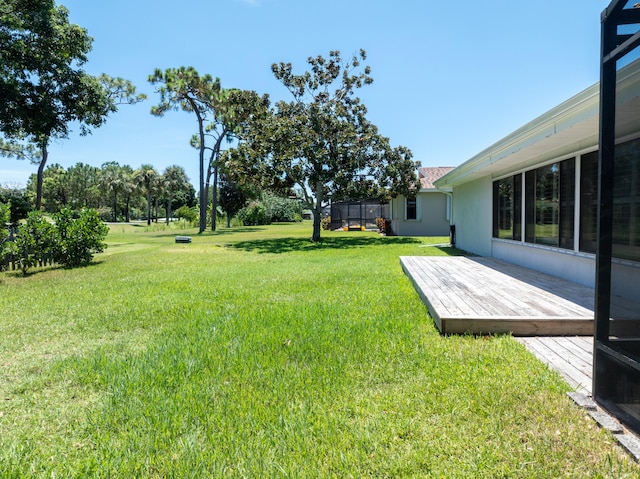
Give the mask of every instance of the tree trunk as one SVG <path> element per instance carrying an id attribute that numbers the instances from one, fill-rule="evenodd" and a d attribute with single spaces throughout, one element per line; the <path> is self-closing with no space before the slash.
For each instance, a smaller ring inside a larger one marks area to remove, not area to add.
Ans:
<path id="1" fill-rule="evenodd" d="M 213 178 L 212 205 L 212 226 L 211 231 L 215 231 L 217 224 L 217 192 L 218 172 L 218 168 L 217 163 L 214 169 Z"/>
<path id="2" fill-rule="evenodd" d="M 147 193 L 147 225 L 150 226 L 151 222 L 151 194 L 150 187 Z"/>
<path id="3" fill-rule="evenodd" d="M 115 190 L 114 189 L 113 206 L 113 222 L 117 222 L 117 194 Z"/>
<path id="4" fill-rule="evenodd" d="M 47 142 L 43 142 L 40 146 L 42 155 L 38 168 L 37 172 L 36 193 L 36 203 L 35 208 L 38 212 L 42 206 L 43 184 L 43 175 L 48 156 Z"/>
<path id="5" fill-rule="evenodd" d="M 321 241 L 321 227 L 322 213 L 323 191 L 323 184 L 319 181 L 317 181 L 315 191 L 315 197 L 316 199 L 314 207 L 312 208 L 313 218 L 313 230 L 312 241 L 317 242 Z"/>
<path id="6" fill-rule="evenodd" d="M 228 212 L 227 215 L 227 228 L 230 228 L 231 227 L 231 223 L 232 217 Z"/>
<path id="7" fill-rule="evenodd" d="M 317 211 L 317 208 L 313 210 L 313 229 L 312 242 L 321 242 L 321 212 Z"/>
<path id="8" fill-rule="evenodd" d="M 126 200 L 125 219 L 128 224 L 130 221 L 130 213 L 129 209 L 130 203 L 130 194 L 127 194 Z"/>
<path id="9" fill-rule="evenodd" d="M 172 205 L 172 197 L 171 193 L 169 193 L 167 202 L 166 215 L 166 224 L 169 225 L 172 212 L 171 213 Z"/>
<path id="10" fill-rule="evenodd" d="M 157 194 L 154 200 L 154 218 L 156 225 L 158 222 L 158 204 L 159 200 Z"/>

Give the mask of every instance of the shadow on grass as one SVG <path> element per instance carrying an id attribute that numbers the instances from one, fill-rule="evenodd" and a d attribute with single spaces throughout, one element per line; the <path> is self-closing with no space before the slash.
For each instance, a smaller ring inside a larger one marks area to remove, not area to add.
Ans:
<path id="1" fill-rule="evenodd" d="M 233 228 L 220 228 L 215 231 L 208 229 L 199 234 L 196 230 L 192 233 L 184 232 L 173 230 L 157 231 L 155 235 L 150 235 L 151 238 L 162 238 L 178 236 L 191 236 L 192 238 L 203 237 L 229 236 L 235 234 L 264 231 L 267 228 L 261 227 L 235 227 Z"/>
<path id="2" fill-rule="evenodd" d="M 395 245 L 421 244 L 421 241 L 414 238 L 404 237 L 390 237 L 382 238 L 360 237 L 346 237 L 326 238 L 319 242 L 313 242 L 309 239 L 288 237 L 273 239 L 267 239 L 251 241 L 243 241 L 228 245 L 228 247 L 249 251 L 263 253 L 279 254 L 300 251 L 316 251 L 320 249 L 344 249 L 365 247 Z"/>
<path id="3" fill-rule="evenodd" d="M 27 278 L 35 275 L 52 271 L 65 270 L 74 270 L 88 268 L 102 264 L 104 260 L 94 260 L 90 261 L 92 262 L 71 266 L 57 264 L 42 266 L 36 266 L 29 268 L 24 274 L 21 269 L 9 270 L 0 271 L 5 274 L 6 277 L 21 278 Z"/>
<path id="4" fill-rule="evenodd" d="M 443 253 L 443 255 L 448 256 L 471 256 L 470 254 L 462 250 L 449 246 L 432 246 L 436 249 L 437 249 Z"/>

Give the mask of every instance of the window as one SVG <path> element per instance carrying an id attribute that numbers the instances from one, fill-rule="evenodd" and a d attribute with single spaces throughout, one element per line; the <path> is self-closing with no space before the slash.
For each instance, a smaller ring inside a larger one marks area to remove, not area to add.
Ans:
<path id="1" fill-rule="evenodd" d="M 596 253 L 597 231 L 597 215 L 598 161 L 598 150 L 581 156 L 580 202 L 580 239 L 579 243 L 580 251 L 591 253 Z"/>
<path id="2" fill-rule="evenodd" d="M 406 198 L 406 220 L 416 220 L 418 216 L 417 213 L 417 198 Z"/>
<path id="3" fill-rule="evenodd" d="M 573 250 L 574 232 L 575 186 L 575 159 L 569 159 L 561 162 L 548 165 L 526 172 L 525 179 L 525 241 L 533 243 L 559 247 Z"/>
<path id="4" fill-rule="evenodd" d="M 522 237 L 522 223 L 524 214 L 525 242 L 541 244 L 569 249 L 574 248 L 575 182 L 575 158 L 562 161 L 493 182 L 493 237 L 520 241 Z M 524 213 L 522 209 L 522 198 L 524 194 Z"/>
<path id="5" fill-rule="evenodd" d="M 494 205 L 494 213 L 493 236 L 499 238 L 517 240 L 521 240 L 521 212 L 522 190 L 522 175 L 517 175 L 496 181 L 493 185 L 494 189 L 493 195 Z"/>
<path id="6" fill-rule="evenodd" d="M 576 159 L 571 158 L 493 182 L 493 238 L 521 240 L 522 220 L 524 224 L 525 242 L 569 249 L 573 249 L 575 240 L 574 219 L 576 212 L 575 193 L 578 186 L 580 190 L 579 223 L 579 251 L 595 254 L 597 238 L 598 191 L 598 150 L 581 156 L 581 176 L 578 184 L 575 174 Z M 615 186 L 613 212 L 613 257 L 640 262 L 640 138 L 617 145 L 614 167 Z M 524 194 L 524 212 L 521 206 Z"/>

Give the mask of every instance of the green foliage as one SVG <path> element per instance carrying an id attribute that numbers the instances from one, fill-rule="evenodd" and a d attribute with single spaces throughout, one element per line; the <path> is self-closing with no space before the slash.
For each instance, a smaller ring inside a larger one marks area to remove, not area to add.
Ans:
<path id="1" fill-rule="evenodd" d="M 409 149 L 401 146 L 392 148 L 388 139 L 380 134 L 376 126 L 367 119 L 367 108 L 356 95 L 355 90 L 371 83 L 370 68 L 360 66 L 367 56 L 363 50 L 349 60 L 343 60 L 339 52 L 331 51 L 327 59 L 321 56 L 308 58 L 310 70 L 299 75 L 293 75 L 291 63 L 272 64 L 273 75 L 294 95 L 291 102 L 279 101 L 273 108 L 267 107 L 248 122 L 241 135 L 243 142 L 229 155 L 227 165 L 231 170 L 244 172 L 245 177 L 262 184 L 287 182 L 294 185 L 301 193 L 305 206 L 313 212 L 314 221 L 313 240 L 319 242 L 322 210 L 330 198 L 367 198 L 398 194 L 410 190 L 416 181 L 416 164 Z"/>
<path id="2" fill-rule="evenodd" d="M 297 200 L 289 198 L 285 198 L 271 194 L 266 193 L 262 195 L 261 200 L 266 209 L 266 215 L 270 218 L 270 222 L 297 222 L 302 221 L 302 204 Z"/>
<path id="3" fill-rule="evenodd" d="M 14 243 L 5 242 L 4 255 L 11 254 L 19 265 L 24 275 L 31 268 L 45 261 L 54 261 L 62 265 L 72 267 L 86 264 L 92 261 L 94 253 L 103 252 L 106 246 L 105 239 L 109 229 L 102 221 L 97 211 L 92 209 L 84 209 L 76 213 L 66 207 L 54 216 L 54 223 L 47 220 L 41 212 L 35 211 L 28 214 L 26 221 L 18 227 L 17 233 Z"/>
<path id="4" fill-rule="evenodd" d="M 51 255 L 54 249 L 56 238 L 56 234 L 55 227 L 38 211 L 33 211 L 28 214 L 25 222 L 18 227 L 17 235 L 14 243 L 15 251 L 13 251 L 17 256 L 22 273 L 26 274 L 29 269 L 36 266 L 41 261 Z"/>
<path id="5" fill-rule="evenodd" d="M 9 254 L 9 246 L 7 245 L 7 241 L 9 237 L 9 231 L 5 225 L 9 223 L 10 217 L 10 204 L 5 204 L 0 202 L 0 270 L 2 270 L 6 256 Z"/>
<path id="6" fill-rule="evenodd" d="M 267 213 L 267 209 L 264 204 L 257 202 L 251 202 L 250 204 L 240 210 L 237 215 L 238 219 L 240 219 L 245 226 L 264 225 L 270 223 L 270 217 Z"/>
<path id="7" fill-rule="evenodd" d="M 198 218 L 198 212 L 196 208 L 183 205 L 175 211 L 174 215 L 178 218 L 184 219 L 190 223 L 196 222 Z"/>
<path id="8" fill-rule="evenodd" d="M 0 230 L 4 228 L 6 223 L 9 223 L 10 219 L 11 212 L 10 209 L 10 205 L 5 203 L 0 202 Z"/>
<path id="9" fill-rule="evenodd" d="M 10 208 L 10 217 L 8 222 L 15 223 L 22 219 L 26 218 L 27 214 L 31 211 L 31 206 L 26 194 L 25 190 L 19 188 L 5 187 L 0 187 L 0 203 L 8 204 Z"/>
<path id="10" fill-rule="evenodd" d="M 35 207 L 40 210 L 42 202 L 43 174 L 48 158 L 48 147 L 52 139 L 68 137 L 71 125 L 78 125 L 82 135 L 103 124 L 109 114 L 115 112 L 120 104 L 127 103 L 132 104 L 143 100 L 145 95 L 135 95 L 135 88 L 129 81 L 119 78 L 112 78 L 104 74 L 98 77 L 90 76 L 82 67 L 92 46 L 92 39 L 84 28 L 69 22 L 69 12 L 64 6 L 58 5 L 52 0 L 37 0 L 26 2 L 22 0 L 5 0 L 0 11 L 0 49 L 3 53 L 0 75 L 0 132 L 9 140 L 10 148 L 0 150 L 0 154 L 30 159 L 33 163 L 38 164 Z"/>
<path id="11" fill-rule="evenodd" d="M 63 209 L 54 216 L 56 227 L 56 239 L 54 251 L 54 257 L 57 262 L 68 267 L 73 267 L 87 264 L 93 260 L 93 254 L 103 252 L 106 246 L 104 241 L 108 232 L 108 227 L 102 222 L 97 211 L 92 209 L 82 209 L 77 218 L 70 209 Z"/>

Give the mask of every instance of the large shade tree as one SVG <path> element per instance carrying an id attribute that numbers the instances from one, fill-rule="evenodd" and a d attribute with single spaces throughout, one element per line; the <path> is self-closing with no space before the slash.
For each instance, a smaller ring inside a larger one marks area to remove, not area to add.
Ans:
<path id="1" fill-rule="evenodd" d="M 389 139 L 379 134 L 377 127 L 368 120 L 366 107 L 356 95 L 356 90 L 371 83 L 370 67 L 360 65 L 366 58 L 366 51 L 362 50 L 349 60 L 343 60 L 339 52 L 331 51 L 327 59 L 321 56 L 308 58 L 310 70 L 299 75 L 293 73 L 291 63 L 272 64 L 273 75 L 292 93 L 293 101 L 281 101 L 267 111 L 256 114 L 244 125 L 241 144 L 229 157 L 227 168 L 241 179 L 260 182 L 263 187 L 271 187 L 274 183 L 295 184 L 302 203 L 313 212 L 313 241 L 321 240 L 321 219 L 323 207 L 327 205 L 330 198 L 355 198 L 382 197 L 400 194 L 411 194 L 416 181 L 415 170 L 418 165 L 411 160 L 412 153 L 405 147 L 391 148 Z"/>
<path id="2" fill-rule="evenodd" d="M 52 139 L 68 138 L 72 124 L 78 124 L 81 134 L 88 134 L 92 128 L 102 126 L 109 114 L 117 110 L 118 105 L 125 103 L 135 103 L 144 99 L 144 95 L 136 95 L 134 86 L 128 81 L 103 75 L 97 77 L 87 74 L 81 67 L 87 60 L 87 54 L 91 49 L 92 39 L 84 28 L 69 22 L 67 9 L 62 6 L 56 6 L 54 0 L 5 0 L 0 7 L 0 51 L 3 57 L 0 65 L 0 132 L 4 137 L 0 155 L 28 158 L 38 165 L 36 192 L 36 209 L 41 207 L 43 174 L 48 158 L 48 148 Z"/>

